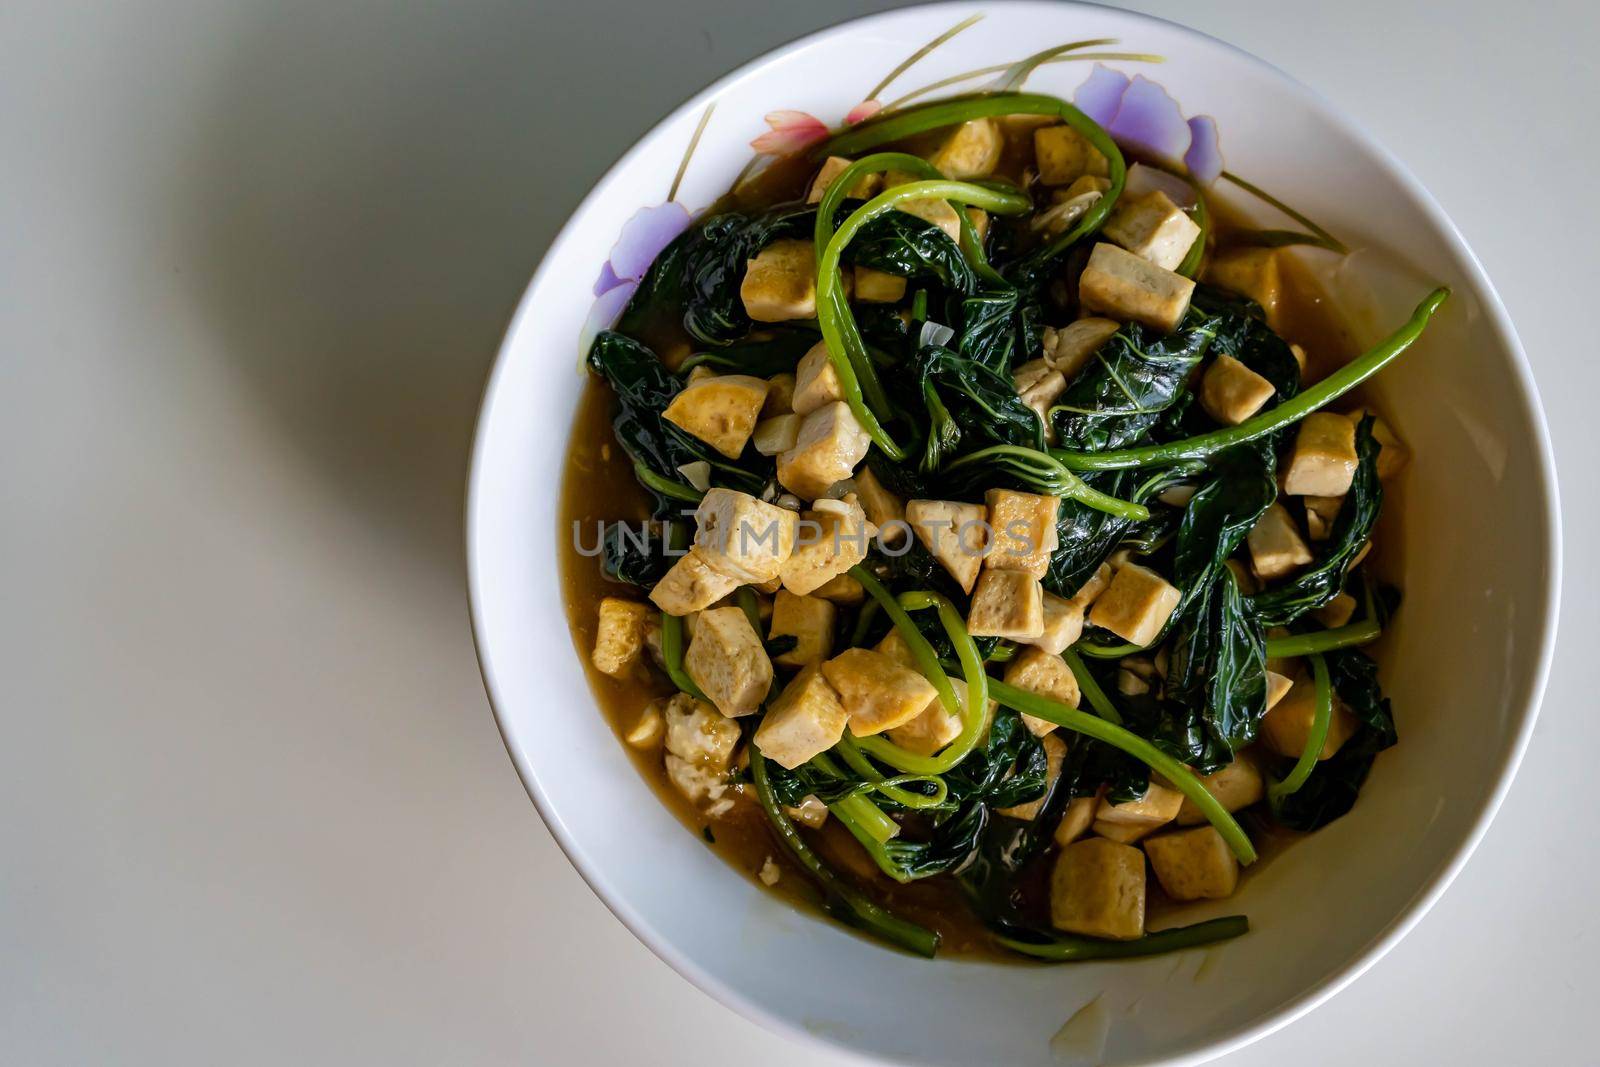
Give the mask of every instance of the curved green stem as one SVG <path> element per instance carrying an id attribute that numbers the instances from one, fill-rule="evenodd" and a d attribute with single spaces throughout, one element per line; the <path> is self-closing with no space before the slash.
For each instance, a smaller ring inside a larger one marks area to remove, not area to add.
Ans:
<path id="1" fill-rule="evenodd" d="M 1218 918 L 1190 925 L 1152 932 L 1134 940 L 1114 941 L 1083 937 L 1064 937 L 1041 943 L 1023 941 L 996 935 L 997 942 L 1007 948 L 1037 959 L 1055 962 L 1073 962 L 1141 957 L 1204 946 L 1240 936 L 1248 932 L 1248 920 L 1243 914 Z"/>
<path id="2" fill-rule="evenodd" d="M 1074 650 L 1070 649 L 1063 654 L 1063 658 L 1072 672 L 1082 694 L 1099 717 L 1115 725 L 1122 725 L 1122 719 L 1119 712 Z"/>
<path id="3" fill-rule="evenodd" d="M 1119 659 L 1125 656 L 1145 651 L 1148 646 L 1141 646 L 1128 643 L 1109 645 L 1102 645 L 1087 641 L 1081 641 L 1072 646 L 1072 650 L 1077 653 L 1091 658 L 1102 659 Z"/>
<path id="4" fill-rule="evenodd" d="M 1333 698 L 1329 669 L 1323 656 L 1314 652 L 1311 657 L 1316 702 L 1313 720 L 1306 744 L 1290 773 L 1284 780 L 1268 784 L 1268 799 L 1274 804 L 1298 791 L 1306 782 L 1319 760 L 1331 726 Z"/>
<path id="5" fill-rule="evenodd" d="M 1104 742 L 1145 763 L 1191 800 L 1223 837 L 1241 864 L 1248 865 L 1257 858 L 1253 845 L 1237 822 L 1186 766 L 1157 748 L 1149 741 L 1118 725 L 1054 700 L 991 679 L 990 695 L 1006 706 Z"/>
<path id="6" fill-rule="evenodd" d="M 1376 620 L 1370 618 L 1341 627 L 1277 638 L 1268 638 L 1265 643 L 1266 655 L 1270 658 L 1292 658 L 1370 644 L 1381 636 L 1382 630 Z"/>
<path id="7" fill-rule="evenodd" d="M 800 865 L 818 884 L 827 899 L 829 912 L 841 920 L 890 943 L 927 958 L 934 957 L 941 939 L 938 933 L 904 919 L 875 903 L 840 879 L 811 849 L 778 804 L 768 777 L 765 758 L 753 743 L 750 750 L 752 776 L 759 802 L 779 838 Z"/>
<path id="8" fill-rule="evenodd" d="M 1417 307 L 1407 323 L 1377 345 L 1326 378 L 1287 401 L 1236 426 L 1166 444 L 1091 453 L 1053 449 L 1050 454 L 1071 470 L 1105 470 L 1162 466 L 1205 458 L 1291 425 L 1372 377 L 1419 339 L 1433 315 L 1449 296 L 1449 289 L 1441 286 L 1429 294 Z"/>
<path id="9" fill-rule="evenodd" d="M 637 480 L 647 488 L 668 498 L 698 504 L 704 494 L 690 485 L 671 479 L 659 474 L 641 462 L 636 461 L 633 466 Z"/>
<path id="10" fill-rule="evenodd" d="M 948 799 L 948 786 L 943 779 L 935 775 L 920 775 L 904 774 L 886 778 L 868 759 L 851 736 L 844 735 L 834 749 L 848 766 L 888 799 L 909 809 L 922 810 L 942 807 Z M 934 790 L 933 794 L 915 793 L 902 787 L 914 782 L 932 783 Z"/>
<path id="11" fill-rule="evenodd" d="M 1018 445 L 998 444 L 981 449 L 955 459 L 943 467 L 947 474 L 969 469 L 990 473 L 997 467 L 1027 483 L 1029 487 L 1049 495 L 1073 500 L 1088 507 L 1135 522 L 1149 519 L 1149 509 L 1143 504 L 1110 496 L 1092 488 L 1073 471 L 1048 453 Z"/>
<path id="12" fill-rule="evenodd" d="M 683 666 L 683 618 L 662 611 L 661 616 L 661 633 L 662 655 L 668 675 L 678 689 L 701 700 L 707 700 L 706 695 L 687 674 Z"/>

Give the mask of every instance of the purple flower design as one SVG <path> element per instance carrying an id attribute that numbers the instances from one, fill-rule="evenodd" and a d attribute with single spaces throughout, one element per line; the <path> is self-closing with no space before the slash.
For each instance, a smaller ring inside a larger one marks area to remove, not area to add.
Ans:
<path id="1" fill-rule="evenodd" d="M 1185 120 L 1180 107 L 1161 85 L 1140 75 L 1131 77 L 1097 63 L 1089 78 L 1076 90 L 1073 104 L 1107 130 L 1116 141 L 1134 152 L 1171 165 L 1182 165 L 1196 181 L 1209 185 L 1220 176 L 1223 165 L 1215 119 L 1202 115 Z"/>
<path id="2" fill-rule="evenodd" d="M 586 353 L 595 336 L 616 321 L 653 261 L 668 244 L 686 229 L 692 219 L 688 210 L 675 200 L 657 206 L 641 208 L 624 225 L 593 287 L 596 300 L 589 313 L 580 338 L 580 350 Z"/>

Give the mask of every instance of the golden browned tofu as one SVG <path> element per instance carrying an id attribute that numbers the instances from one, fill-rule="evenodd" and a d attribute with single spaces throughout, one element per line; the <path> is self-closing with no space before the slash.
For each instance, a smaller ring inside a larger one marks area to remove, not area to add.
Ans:
<path id="1" fill-rule="evenodd" d="M 922 219 L 940 228 L 953 240 L 959 241 L 960 231 L 960 217 L 955 208 L 946 199 L 932 198 L 900 201 L 896 206 L 898 210 Z M 884 190 L 925 179 L 905 172 L 892 170 L 884 174 Z"/>
<path id="2" fill-rule="evenodd" d="M 1269 748 L 1285 758 L 1297 759 L 1308 746 L 1316 710 L 1315 686 L 1308 676 L 1296 681 L 1288 693 L 1265 714 L 1261 726 L 1261 738 Z M 1318 757 L 1319 761 L 1329 759 L 1354 733 L 1358 724 L 1354 716 L 1335 694 L 1327 738 Z"/>
<path id="3" fill-rule="evenodd" d="M 679 558 L 650 592 L 650 600 L 669 615 L 684 616 L 703 610 L 731 593 L 741 584 L 738 579 L 715 569 L 692 547 L 689 552 Z"/>
<path id="4" fill-rule="evenodd" d="M 1239 872 L 1238 861 L 1215 827 L 1205 826 L 1161 835 L 1144 841 L 1144 849 L 1150 860 L 1152 868 L 1167 895 L 1177 901 L 1226 898 L 1235 891 Z"/>
<path id="5" fill-rule="evenodd" d="M 1094 602 L 1088 617 L 1091 623 L 1111 631 L 1130 643 L 1143 647 L 1155 641 L 1178 604 L 1181 596 L 1178 590 L 1153 570 L 1136 564 L 1129 563 L 1116 570 L 1108 587 Z"/>
<path id="6" fill-rule="evenodd" d="M 1326 605 L 1313 613 L 1314 617 L 1324 626 L 1331 629 L 1344 626 L 1351 620 L 1358 605 L 1356 598 L 1348 593 L 1340 593 Z"/>
<path id="7" fill-rule="evenodd" d="M 1277 248 L 1246 248 L 1224 250 L 1211 257 L 1204 272 L 1206 281 L 1252 299 L 1263 307 L 1270 325 L 1276 322 L 1276 315 L 1282 291 L 1282 281 Z"/>
<path id="8" fill-rule="evenodd" d="M 1159 267 L 1175 271 L 1183 262 L 1193 244 L 1200 236 L 1200 227 L 1162 191 L 1154 190 L 1139 196 L 1124 196 L 1118 200 L 1104 227 L 1105 235 L 1124 248 Z"/>
<path id="9" fill-rule="evenodd" d="M 1070 668 L 1059 654 L 1053 654 L 1037 647 L 1022 648 L 1006 666 L 1002 679 L 1008 684 L 1046 698 L 1058 701 L 1070 707 L 1077 707 L 1080 697 L 1079 685 Z M 1056 724 L 1023 713 L 1022 719 L 1030 731 L 1036 735 L 1045 735 L 1056 729 Z"/>
<path id="10" fill-rule="evenodd" d="M 647 620 L 654 612 L 649 606 L 639 602 L 606 596 L 600 601 L 595 641 L 591 659 L 597 670 L 614 677 L 623 678 L 632 674 L 639 663 L 644 646 L 644 633 Z"/>
<path id="11" fill-rule="evenodd" d="M 755 322 L 777 322 L 814 318 L 816 311 L 816 286 L 817 266 L 813 243 L 809 240 L 781 239 L 771 243 L 748 262 L 740 292 L 746 313 Z"/>
<path id="12" fill-rule="evenodd" d="M 821 499 L 803 515 L 795 549 L 780 569 L 783 586 L 796 595 L 807 595 L 817 592 L 865 558 L 874 532 L 854 494 L 848 494 L 841 500 Z"/>
<path id="13" fill-rule="evenodd" d="M 875 647 L 877 651 L 900 665 L 916 669 L 916 660 L 909 647 L 897 628 L 891 628 Z"/>
<path id="14" fill-rule="evenodd" d="M 1206 412 L 1219 422 L 1230 426 L 1239 424 L 1257 413 L 1275 394 L 1275 388 L 1269 380 L 1252 370 L 1233 356 L 1224 353 L 1217 356 L 1202 377 L 1199 399 Z"/>
<path id="15" fill-rule="evenodd" d="M 1046 328 L 1042 333 L 1043 358 L 1070 382 L 1096 353 L 1103 344 L 1120 329 L 1120 324 L 1112 319 L 1097 317 L 1086 317 L 1059 328 Z"/>
<path id="16" fill-rule="evenodd" d="M 1043 426 L 1047 442 L 1055 442 L 1055 431 L 1049 416 L 1049 410 L 1066 387 L 1066 378 L 1041 358 L 1024 363 L 1014 368 L 1012 376 L 1014 388 L 1024 404 L 1034 411 Z"/>
<path id="17" fill-rule="evenodd" d="M 1148 827 L 1159 827 L 1175 819 L 1182 806 L 1184 798 L 1181 792 L 1152 779 L 1144 796 L 1134 801 L 1113 803 L 1107 798 L 1102 800 L 1096 812 L 1096 821 L 1113 824 Z"/>
<path id="18" fill-rule="evenodd" d="M 1070 126 L 1060 125 L 1036 129 L 1033 135 L 1036 165 L 1041 183 L 1050 186 L 1069 185 L 1084 175 L 1105 176 L 1109 174 L 1109 161 L 1085 137 Z"/>
<path id="19" fill-rule="evenodd" d="M 811 592 L 812 595 L 828 600 L 836 605 L 845 606 L 859 605 L 865 598 L 865 590 L 855 578 L 848 574 L 839 574 Z"/>
<path id="20" fill-rule="evenodd" d="M 860 648 L 850 648 L 822 664 L 822 673 L 838 693 L 849 718 L 850 730 L 858 737 L 874 735 L 908 723 L 924 710 L 938 692 L 918 671 L 904 667 L 878 652 Z"/>
<path id="21" fill-rule="evenodd" d="M 795 376 L 791 373 L 784 372 L 770 376 L 767 380 L 769 388 L 761 412 L 762 419 L 792 413 L 792 403 L 795 386 Z"/>
<path id="22" fill-rule="evenodd" d="M 968 632 L 973 636 L 994 636 L 1025 642 L 1038 638 L 1042 634 L 1044 624 L 1042 590 L 1039 580 L 1024 572 L 985 569 L 980 577 L 973 593 L 967 619 Z"/>
<path id="23" fill-rule="evenodd" d="M 1314 558 L 1288 511 L 1280 503 L 1274 503 L 1260 517 L 1247 535 L 1247 544 L 1256 575 L 1264 580 L 1269 581 L 1287 576 Z"/>
<path id="24" fill-rule="evenodd" d="M 795 376 L 796 386 L 790 402 L 795 413 L 804 416 L 828 404 L 844 399 L 844 392 L 837 372 L 824 342 L 819 341 L 801 358 L 796 368 Z"/>
<path id="25" fill-rule="evenodd" d="M 1228 812 L 1236 812 L 1261 800 L 1264 795 L 1264 781 L 1259 769 L 1250 754 L 1243 752 L 1237 754 L 1233 762 L 1198 780 Z M 1193 802 L 1185 797 L 1176 818 L 1178 825 L 1199 825 L 1208 822 L 1207 818 Z"/>
<path id="26" fill-rule="evenodd" d="M 905 514 L 917 537 L 966 593 L 971 593 L 981 567 L 986 546 L 986 509 L 983 505 L 933 500 L 911 500 L 906 503 Z"/>
<path id="27" fill-rule="evenodd" d="M 1110 822 L 1096 818 L 1090 826 L 1094 835 L 1124 845 L 1132 845 L 1156 832 L 1160 826 Z"/>
<path id="28" fill-rule="evenodd" d="M 793 650 L 776 655 L 775 662 L 781 666 L 802 667 L 825 660 L 832 654 L 836 613 L 837 609 L 832 602 L 818 597 L 796 595 L 785 588 L 776 592 L 768 637 L 792 636 L 797 640 Z"/>
<path id="29" fill-rule="evenodd" d="M 957 699 L 957 712 L 953 714 L 946 708 L 942 699 L 937 696 L 915 717 L 905 724 L 887 731 L 888 739 L 908 751 L 923 755 L 932 755 L 956 739 L 962 731 L 962 719 L 968 694 L 964 681 L 951 677 L 950 682 Z M 898 651 L 905 650 L 905 660 L 892 656 L 896 662 L 915 669 L 914 662 L 902 643 Z M 879 651 L 883 650 L 885 642 L 880 642 Z M 996 705 L 990 701 L 990 709 Z"/>
<path id="30" fill-rule="evenodd" d="M 763 755 L 792 770 L 839 742 L 847 721 L 847 715 L 837 693 L 822 675 L 818 663 L 803 668 L 771 704 L 754 735 L 755 744 Z"/>
<path id="31" fill-rule="evenodd" d="M 694 543 L 700 557 L 714 569 L 738 579 L 741 584 L 760 584 L 777 577 L 783 564 L 793 552 L 799 518 L 793 512 L 762 501 L 746 493 L 716 486 L 705 493 L 693 516 L 697 525 Z"/>
<path id="32" fill-rule="evenodd" d="M 856 493 L 869 521 L 878 528 L 886 545 L 895 546 L 906 536 L 904 504 L 898 496 L 883 486 L 868 466 L 862 465 L 854 474 Z"/>
<path id="33" fill-rule="evenodd" d="M 1277 704 L 1289 691 L 1293 685 L 1293 679 L 1285 675 L 1269 669 L 1266 673 L 1266 708 L 1269 710 Z"/>
<path id="34" fill-rule="evenodd" d="M 857 301 L 867 303 L 897 303 L 903 299 L 906 293 L 908 284 L 905 277 L 868 267 L 856 266 L 854 270 L 854 296 Z"/>
<path id="35" fill-rule="evenodd" d="M 722 607 L 700 612 L 684 661 L 684 670 L 720 711 L 730 717 L 741 717 L 756 712 L 767 695 L 773 681 L 773 667 L 760 637 L 740 607 Z"/>
<path id="36" fill-rule="evenodd" d="M 1349 491 L 1358 462 L 1355 446 L 1355 424 L 1345 417 L 1327 412 L 1313 412 L 1301 421 L 1284 477 L 1283 488 L 1286 495 L 1341 496 Z"/>
<path id="37" fill-rule="evenodd" d="M 751 438 L 751 443 L 758 453 L 767 456 L 775 456 L 794 448 L 798 441 L 799 431 L 803 420 L 802 416 L 790 412 L 785 414 L 768 417 L 757 423 Z"/>
<path id="38" fill-rule="evenodd" d="M 998 814 L 1025 820 L 1032 820 L 1038 815 L 1060 775 L 1068 749 L 1066 742 L 1057 734 L 1050 734 L 1043 737 L 1041 742 L 1045 752 L 1047 761 L 1047 777 L 1045 790 L 1038 798 L 1008 807 L 995 809 Z"/>
<path id="39" fill-rule="evenodd" d="M 872 440 L 844 401 L 828 403 L 804 416 L 795 446 L 778 457 L 777 476 L 782 486 L 803 499 L 812 500 L 822 496 L 836 483 L 848 477 L 865 456 Z"/>
<path id="40" fill-rule="evenodd" d="M 1309 538 L 1314 541 L 1326 540 L 1331 536 L 1333 524 L 1344 502 L 1344 496 L 1303 496 L 1302 501 L 1304 507 Z"/>
<path id="41" fill-rule="evenodd" d="M 1380 479 L 1386 480 L 1399 473 L 1409 462 L 1410 452 L 1386 422 L 1368 409 L 1358 408 L 1345 414 L 1357 426 L 1365 415 L 1374 415 L 1372 434 L 1380 449 L 1376 464 L 1376 470 Z"/>
<path id="42" fill-rule="evenodd" d="M 1109 563 L 1101 563 L 1097 569 L 1069 599 L 1086 612 L 1109 586 L 1115 571 Z"/>
<path id="43" fill-rule="evenodd" d="M 1051 555 L 1058 546 L 1057 519 L 1060 498 L 1004 489 L 991 489 L 986 492 L 987 520 L 991 528 L 989 550 L 982 562 L 985 568 L 1020 572 L 1040 580 L 1048 570 Z"/>
<path id="44" fill-rule="evenodd" d="M 675 396 L 661 416 L 731 459 L 737 459 L 752 434 L 765 401 L 768 385 L 765 379 L 742 375 L 718 375 L 689 384 Z"/>
<path id="45" fill-rule="evenodd" d="M 1034 639 L 1030 644 L 1058 656 L 1080 638 L 1085 618 L 1085 609 L 1074 599 L 1067 599 L 1045 592 L 1043 596 L 1044 629 L 1039 638 Z"/>
<path id="46" fill-rule="evenodd" d="M 1053 834 L 1053 841 L 1063 849 L 1088 831 L 1094 819 L 1094 813 L 1098 805 L 1098 798 L 1094 796 L 1081 796 L 1070 800 Z"/>
<path id="47" fill-rule="evenodd" d="M 1189 306 L 1194 287 L 1193 281 L 1149 262 L 1115 245 L 1103 242 L 1096 244 L 1080 278 L 1079 297 L 1084 307 L 1122 321 L 1136 321 L 1161 332 L 1171 332 L 1180 323 Z"/>
<path id="48" fill-rule="evenodd" d="M 1000 160 L 1003 143 L 999 125 L 991 118 L 982 118 L 965 122 L 955 128 L 929 157 L 929 162 L 947 178 L 962 180 L 990 177 Z"/>
<path id="49" fill-rule="evenodd" d="M 819 202 L 833 182 L 853 161 L 845 157 L 830 156 L 825 161 L 810 185 L 807 196 L 807 202 L 814 204 Z M 876 194 L 883 176 L 879 173 L 868 173 L 860 176 L 846 192 L 846 198 L 867 199 Z"/>
<path id="50" fill-rule="evenodd" d="M 1145 859 L 1141 850 L 1101 838 L 1090 838 L 1063 847 L 1051 874 L 1051 925 L 1067 933 L 1128 941 L 1143 936 L 1146 892 Z"/>
<path id="51" fill-rule="evenodd" d="M 739 725 L 718 711 L 715 707 L 688 694 L 678 693 L 661 705 L 666 750 L 683 760 L 717 770 L 725 771 L 729 768 L 740 737 Z"/>

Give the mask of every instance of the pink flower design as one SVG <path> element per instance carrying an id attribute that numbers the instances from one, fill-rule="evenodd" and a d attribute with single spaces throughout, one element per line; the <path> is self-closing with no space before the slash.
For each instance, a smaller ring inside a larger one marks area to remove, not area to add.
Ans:
<path id="1" fill-rule="evenodd" d="M 673 200 L 657 206 L 641 208 L 624 225 L 592 289 L 597 299 L 591 308 L 580 336 L 580 350 L 586 353 L 597 333 L 610 327 L 621 313 L 656 257 L 689 225 L 691 218 L 687 209 Z"/>
<path id="2" fill-rule="evenodd" d="M 1075 91 L 1074 105 L 1104 127 L 1118 143 L 1134 152 L 1167 164 L 1183 166 L 1194 179 L 1206 185 L 1214 182 L 1220 175 L 1223 165 L 1215 119 L 1204 115 L 1185 120 L 1180 107 L 1161 85 L 1141 75 L 1130 77 L 1097 63 L 1089 78 Z"/>
<path id="3" fill-rule="evenodd" d="M 764 118 L 771 130 L 750 141 L 751 147 L 761 154 L 781 156 L 794 154 L 826 138 L 829 134 L 828 126 L 815 117 L 805 112 L 794 110 L 782 110 L 769 113 Z"/>
<path id="4" fill-rule="evenodd" d="M 866 100 L 857 105 L 848 112 L 844 119 L 845 125 L 855 125 L 873 116 L 884 107 L 878 100 Z"/>

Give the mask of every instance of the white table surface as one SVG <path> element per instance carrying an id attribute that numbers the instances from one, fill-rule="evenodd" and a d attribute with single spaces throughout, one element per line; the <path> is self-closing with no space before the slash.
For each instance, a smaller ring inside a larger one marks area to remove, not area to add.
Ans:
<path id="1" fill-rule="evenodd" d="M 11 3 L 0 5 L 0 627 L 0 1059 L 8 1064 L 577 1063 L 831 1062 L 738 1018 L 678 978 L 619 926 L 569 867 L 528 802 L 503 750 L 481 689 L 466 620 L 459 525 L 469 433 L 481 385 L 507 315 L 547 242 L 594 177 L 661 113 L 715 76 L 772 45 L 870 6 L 845 2 L 293 2 Z M 1534 363 L 1561 460 L 1568 552 L 1560 654 L 1532 749 L 1500 818 L 1452 891 L 1405 942 L 1329 1006 L 1228 1061 L 1233 1064 L 1594 1062 L 1593 756 L 1600 746 L 1595 700 L 1597 364 L 1596 40 L 1594 5 L 1289 0 L 1269 6 L 1166 1 L 1141 5 L 1235 42 L 1317 87 L 1402 156 L 1454 217 L 1498 284 Z"/>

